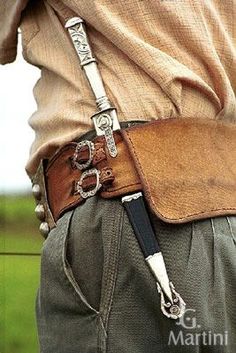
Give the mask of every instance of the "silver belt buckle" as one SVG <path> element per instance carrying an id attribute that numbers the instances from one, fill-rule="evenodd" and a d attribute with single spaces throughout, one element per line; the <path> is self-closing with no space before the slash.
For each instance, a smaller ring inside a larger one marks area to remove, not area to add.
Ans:
<path id="1" fill-rule="evenodd" d="M 93 142 L 88 140 L 85 140 L 78 143 L 72 159 L 73 163 L 79 170 L 83 170 L 89 167 L 92 162 L 93 157 L 94 153 L 95 147 Z M 80 150 L 80 149 L 85 146 L 87 146 L 89 150 L 89 159 L 84 163 L 80 163 L 77 161 L 77 157 Z"/>
<path id="2" fill-rule="evenodd" d="M 96 168 L 92 168 L 83 172 L 79 180 L 76 185 L 76 191 L 80 194 L 83 199 L 86 199 L 93 196 L 98 192 L 102 185 L 100 182 L 100 173 Z M 95 175 L 96 177 L 96 185 L 94 188 L 94 189 L 88 191 L 84 191 L 82 186 L 83 180 L 87 177 L 92 175 Z"/>

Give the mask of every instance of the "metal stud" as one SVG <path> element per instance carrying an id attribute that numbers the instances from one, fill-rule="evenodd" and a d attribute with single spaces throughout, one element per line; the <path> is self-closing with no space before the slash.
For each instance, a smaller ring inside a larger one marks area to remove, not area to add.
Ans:
<path id="1" fill-rule="evenodd" d="M 45 210 L 43 205 L 42 204 L 38 204 L 35 209 L 35 213 L 38 219 L 42 221 L 46 220 L 45 219 Z"/>
<path id="2" fill-rule="evenodd" d="M 44 222 L 40 224 L 39 230 L 42 235 L 46 238 L 49 233 L 50 229 L 48 223 L 46 222 Z"/>
<path id="3" fill-rule="evenodd" d="M 40 200 L 41 196 L 41 189 L 39 185 L 40 184 L 34 184 L 32 188 L 32 192 L 34 197 L 36 198 L 34 199 Z"/>

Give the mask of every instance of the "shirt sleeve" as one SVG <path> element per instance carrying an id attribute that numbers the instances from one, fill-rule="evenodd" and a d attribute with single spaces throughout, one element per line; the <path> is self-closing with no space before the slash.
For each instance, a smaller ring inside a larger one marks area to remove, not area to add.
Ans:
<path id="1" fill-rule="evenodd" d="M 5 64 L 13 62 L 15 60 L 17 52 L 17 38 L 18 28 L 20 23 L 21 17 L 22 12 L 30 0 L 0 0 L 0 64 Z"/>

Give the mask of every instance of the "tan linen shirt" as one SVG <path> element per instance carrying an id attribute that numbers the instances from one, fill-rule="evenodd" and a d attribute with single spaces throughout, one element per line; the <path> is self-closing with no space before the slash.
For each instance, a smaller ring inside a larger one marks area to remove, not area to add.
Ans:
<path id="1" fill-rule="evenodd" d="M 235 98 L 236 84 L 236 0 L 201 0 L 197 1 L 183 0 L 46 0 L 29 1 L 26 10 L 22 12 L 28 0 L 0 0 L 0 63 L 13 62 L 16 51 L 16 32 L 20 23 L 23 37 L 23 55 L 28 62 L 41 68 L 41 77 L 34 89 L 34 93 L 38 108 L 29 121 L 36 134 L 27 168 L 28 174 L 34 174 L 41 157 L 50 157 L 56 148 L 82 134 L 92 127 L 90 117 L 96 110 L 95 102 L 70 40 L 52 4 L 62 12 L 67 8 L 72 10 L 87 22 L 90 41 L 98 62 L 108 95 L 117 108 L 120 121 L 136 119 L 150 120 L 174 117 L 183 118 L 193 117 L 197 118 L 218 119 L 236 122 L 236 102 Z"/>

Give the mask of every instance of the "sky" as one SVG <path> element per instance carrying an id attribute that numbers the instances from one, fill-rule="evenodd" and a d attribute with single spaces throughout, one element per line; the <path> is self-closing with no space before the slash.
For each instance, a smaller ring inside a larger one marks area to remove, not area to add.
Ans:
<path id="1" fill-rule="evenodd" d="M 25 166 L 28 158 L 30 146 L 34 138 L 34 133 L 28 124 L 28 119 L 36 109 L 36 103 L 35 103 L 32 90 L 36 82 L 40 76 L 40 71 L 34 67 L 25 62 L 21 53 L 21 44 L 19 44 L 18 51 L 17 60 L 13 63 L 5 65 L 0 65 L 0 194 L 7 193 L 13 193 L 30 191 L 31 187 L 31 183 L 25 171 Z"/>

